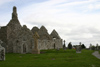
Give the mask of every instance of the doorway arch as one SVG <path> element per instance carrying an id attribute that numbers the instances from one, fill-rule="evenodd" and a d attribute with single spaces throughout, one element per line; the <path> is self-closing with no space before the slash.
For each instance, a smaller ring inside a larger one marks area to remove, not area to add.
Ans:
<path id="1" fill-rule="evenodd" d="M 23 44 L 23 53 L 26 53 L 26 46 L 27 45 Z"/>
<path id="2" fill-rule="evenodd" d="M 55 42 L 54 44 L 54 50 L 55 48 Z"/>

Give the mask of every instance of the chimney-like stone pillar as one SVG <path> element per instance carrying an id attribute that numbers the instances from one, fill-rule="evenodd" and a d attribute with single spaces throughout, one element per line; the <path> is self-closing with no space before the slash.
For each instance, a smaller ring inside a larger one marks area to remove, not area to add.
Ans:
<path id="1" fill-rule="evenodd" d="M 13 8 L 12 19 L 18 19 L 17 14 L 17 9 L 15 5 Z"/>

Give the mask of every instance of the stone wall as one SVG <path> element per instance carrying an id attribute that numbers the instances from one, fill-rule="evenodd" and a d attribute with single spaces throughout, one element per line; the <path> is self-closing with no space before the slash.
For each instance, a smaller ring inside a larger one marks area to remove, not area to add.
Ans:
<path id="1" fill-rule="evenodd" d="M 53 46 L 54 42 L 50 40 L 38 40 L 38 47 L 40 50 L 49 49 L 53 49 L 54 47 Z"/>
<path id="2" fill-rule="evenodd" d="M 36 32 L 39 34 L 38 45 L 39 50 L 50 49 L 54 49 L 63 48 L 62 41 L 62 40 L 58 34 L 54 29 L 51 34 L 49 34 L 47 29 L 43 26 L 42 25 L 40 29 L 37 27 L 33 27 L 31 31 L 33 32 L 33 34 Z"/>
<path id="3" fill-rule="evenodd" d="M 4 26 L 0 28 L 0 40 L 4 41 L 3 42 L 1 45 L 5 48 L 5 51 L 8 51 L 6 50 L 7 40 L 7 26 Z"/>
<path id="4" fill-rule="evenodd" d="M 55 46 L 56 50 L 58 48 L 63 48 L 63 46 L 62 39 L 57 39 L 53 42 L 55 42 Z"/>
<path id="5" fill-rule="evenodd" d="M 3 42 L 7 43 L 7 28 L 8 27 L 5 26 L 1 27 L 0 32 L 0 38 Z"/>
<path id="6" fill-rule="evenodd" d="M 38 40 L 38 48 L 41 50 L 48 49 L 52 49 L 63 48 L 62 41 L 61 39 L 57 39 L 55 40 Z"/>
<path id="7" fill-rule="evenodd" d="M 17 7 L 13 7 L 12 19 L 11 19 L 7 25 L 7 26 L 1 28 L 0 31 L 0 39 L 4 42 L 6 43 L 6 52 L 9 53 L 31 53 L 33 44 L 33 33 L 28 29 L 26 25 L 25 25 L 22 27 L 18 19 L 17 15 L 16 11 L 17 13 L 16 8 Z"/>
<path id="8" fill-rule="evenodd" d="M 9 52 L 18 53 L 31 53 L 33 44 L 34 43 L 33 40 L 33 34 L 25 25 L 20 29 L 21 30 L 16 33 L 14 38 L 9 37 L 11 38 L 8 40 L 8 50 Z M 11 43 L 11 41 L 12 41 L 12 42 Z"/>

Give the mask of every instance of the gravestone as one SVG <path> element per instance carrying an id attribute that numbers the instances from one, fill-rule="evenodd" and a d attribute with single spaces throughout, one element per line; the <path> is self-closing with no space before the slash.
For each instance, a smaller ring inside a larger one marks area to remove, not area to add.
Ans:
<path id="1" fill-rule="evenodd" d="M 34 48 L 32 50 L 32 54 L 40 54 L 40 50 L 38 48 L 38 40 L 39 36 L 37 32 L 35 32 L 33 37 L 34 39 Z"/>
<path id="2" fill-rule="evenodd" d="M 1 46 L 2 43 L 4 43 L 0 40 L 0 60 L 5 60 L 5 48 Z"/>
<path id="3" fill-rule="evenodd" d="M 89 49 L 92 50 L 92 44 L 90 44 Z"/>
<path id="4" fill-rule="evenodd" d="M 100 47 L 99 45 L 99 49 L 100 51 Z"/>
<path id="5" fill-rule="evenodd" d="M 61 49 L 57 48 L 57 52 L 58 51 Z"/>
<path id="6" fill-rule="evenodd" d="M 96 46 L 96 50 L 99 50 L 99 47 L 97 43 Z"/>
<path id="7" fill-rule="evenodd" d="M 76 46 L 76 53 L 81 53 L 81 46 Z"/>

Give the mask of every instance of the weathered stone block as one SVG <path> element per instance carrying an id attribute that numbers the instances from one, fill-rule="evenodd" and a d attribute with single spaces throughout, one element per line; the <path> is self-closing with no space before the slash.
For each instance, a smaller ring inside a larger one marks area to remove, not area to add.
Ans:
<path id="1" fill-rule="evenodd" d="M 0 60 L 5 60 L 5 48 L 1 46 L 2 43 L 4 43 L 0 40 Z"/>

